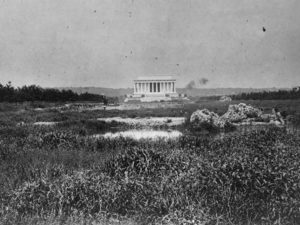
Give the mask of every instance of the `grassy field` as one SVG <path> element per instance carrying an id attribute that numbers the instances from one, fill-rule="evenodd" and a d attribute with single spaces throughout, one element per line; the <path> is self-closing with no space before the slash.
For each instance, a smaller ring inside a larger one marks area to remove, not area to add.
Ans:
<path id="1" fill-rule="evenodd" d="M 57 106 L 57 104 L 34 103 L 18 104 L 0 104 L 0 224 L 300 224 L 300 135 L 281 128 L 272 127 L 267 129 L 228 133 L 221 137 L 198 135 L 191 133 L 175 140 L 136 140 L 121 138 L 111 140 L 102 138 L 96 139 L 90 135 L 112 130 L 128 129 L 127 125 L 115 123 L 109 124 L 95 120 L 98 118 L 118 116 L 124 117 L 173 116 L 188 116 L 198 108 L 206 108 L 222 115 L 227 110 L 229 103 L 213 102 L 199 102 L 178 107 L 174 109 L 148 109 L 121 111 L 116 110 L 108 111 L 99 110 L 78 112 L 74 111 L 63 111 L 53 108 L 35 112 L 35 107 L 44 108 Z M 298 116 L 300 101 L 250 101 L 244 102 L 262 108 L 269 113 L 274 106 L 291 115 Z M 55 121 L 62 122 L 54 126 L 32 126 L 37 121 Z M 185 125 L 176 129 L 190 129 Z"/>
<path id="2" fill-rule="evenodd" d="M 237 104 L 242 101 L 223 102 L 217 101 L 200 101 L 196 103 L 181 104 L 176 108 L 144 108 L 137 110 L 128 110 L 124 111 L 114 110 L 106 111 L 102 110 L 88 111 L 84 111 L 84 113 L 69 111 L 61 112 L 54 107 L 62 105 L 64 103 L 47 103 L 43 102 L 23 103 L 0 103 L 0 126 L 9 125 L 15 125 L 19 122 L 57 121 L 63 121 L 93 119 L 101 117 L 111 117 L 115 116 L 135 118 L 136 117 L 141 117 L 156 116 L 160 117 L 167 116 L 187 116 L 196 110 L 206 108 L 211 111 L 213 111 L 220 115 L 226 112 L 230 104 Z M 281 111 L 285 111 L 290 115 L 300 115 L 300 100 L 264 100 L 260 101 L 256 100 L 251 101 L 249 100 L 243 102 L 263 109 L 265 113 L 271 113 L 272 109 L 276 107 Z M 34 108 L 44 108 L 44 111 L 35 111 Z"/>

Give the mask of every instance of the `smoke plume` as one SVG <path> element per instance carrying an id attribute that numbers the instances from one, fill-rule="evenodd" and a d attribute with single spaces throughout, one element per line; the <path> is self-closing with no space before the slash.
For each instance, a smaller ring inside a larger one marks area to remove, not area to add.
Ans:
<path id="1" fill-rule="evenodd" d="M 194 80 L 190 81 L 186 86 L 185 88 L 189 90 L 196 88 L 200 88 L 200 87 L 205 85 L 207 84 L 209 80 L 206 78 L 200 78 L 197 82 Z"/>
<path id="2" fill-rule="evenodd" d="M 186 86 L 186 89 L 192 90 L 191 89 L 195 88 L 196 84 L 194 80 L 190 81 Z"/>
<path id="3" fill-rule="evenodd" d="M 202 87 L 202 85 L 206 85 L 208 81 L 208 79 L 206 78 L 201 78 L 200 80 L 199 78 L 199 83 Z"/>

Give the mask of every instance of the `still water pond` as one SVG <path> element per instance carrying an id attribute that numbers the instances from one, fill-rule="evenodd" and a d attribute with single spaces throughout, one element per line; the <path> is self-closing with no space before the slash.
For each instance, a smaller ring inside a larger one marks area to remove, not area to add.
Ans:
<path id="1" fill-rule="evenodd" d="M 123 131 L 112 133 L 114 132 L 108 132 L 104 134 L 99 134 L 92 136 L 96 138 L 102 138 L 100 137 L 111 139 L 122 137 L 127 138 L 131 138 L 136 140 L 145 139 L 157 140 L 158 139 L 175 139 L 180 137 L 183 135 L 180 131 L 174 130 L 162 131 L 164 130 L 126 130 L 128 131 Z"/>

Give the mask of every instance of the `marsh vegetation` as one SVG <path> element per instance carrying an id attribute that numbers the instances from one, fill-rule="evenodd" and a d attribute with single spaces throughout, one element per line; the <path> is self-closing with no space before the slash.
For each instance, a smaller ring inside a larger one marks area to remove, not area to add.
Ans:
<path id="1" fill-rule="evenodd" d="M 225 133 L 221 136 L 190 130 L 188 122 L 171 128 L 184 134 L 172 139 L 158 138 L 154 139 L 142 138 L 138 140 L 128 137 L 120 136 L 110 139 L 103 136 L 93 137 L 108 132 L 121 132 L 134 128 L 130 125 L 116 121 L 106 122 L 96 118 L 119 117 L 127 118 L 146 117 L 189 117 L 196 108 L 210 108 L 218 113 L 227 111 L 225 103 L 208 102 L 201 105 L 189 105 L 174 109 L 151 109 L 119 111 L 92 110 L 81 111 L 61 111 L 53 108 L 37 111 L 29 104 L 7 104 L 1 106 L 0 119 L 0 224 L 223 224 L 300 224 L 300 137 L 298 133 L 283 127 L 262 127 L 258 129 L 248 129 Z M 293 115 L 296 119 L 298 109 L 291 109 L 289 103 L 281 101 L 282 110 L 295 110 Z M 151 128 L 160 132 L 169 130 L 169 126 L 159 125 Z M 33 126 L 37 122 L 59 122 L 50 126 Z M 257 102 L 268 111 L 269 103 Z M 134 126 L 137 130 L 145 128 Z M 294 102 L 295 107 L 300 103 Z"/>

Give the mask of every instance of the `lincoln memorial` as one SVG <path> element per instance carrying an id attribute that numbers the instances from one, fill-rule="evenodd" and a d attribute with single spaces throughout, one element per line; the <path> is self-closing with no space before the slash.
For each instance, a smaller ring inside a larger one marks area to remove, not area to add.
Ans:
<path id="1" fill-rule="evenodd" d="M 133 95 L 128 95 L 127 97 L 127 101 L 130 100 L 139 100 L 143 102 L 160 101 L 169 101 L 173 99 L 171 98 L 176 98 L 179 96 L 176 92 L 176 79 L 175 79 L 171 76 L 148 76 L 144 77 L 138 77 L 138 78 L 134 80 L 134 91 Z"/>

